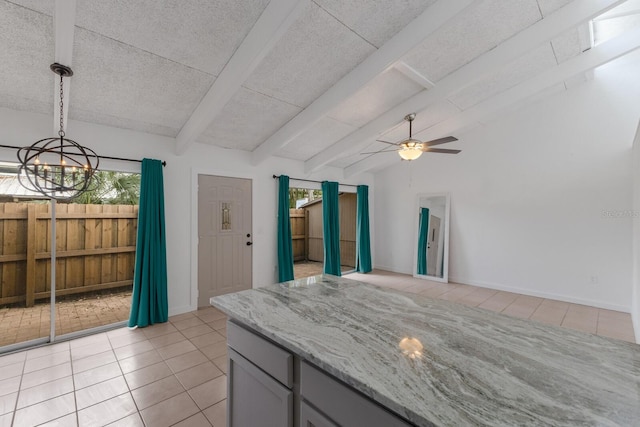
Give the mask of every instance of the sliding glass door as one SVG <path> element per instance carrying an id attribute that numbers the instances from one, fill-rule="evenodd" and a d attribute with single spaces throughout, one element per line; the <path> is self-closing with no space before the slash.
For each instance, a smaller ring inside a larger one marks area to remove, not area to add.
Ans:
<path id="1" fill-rule="evenodd" d="M 134 267 L 140 175 L 98 171 L 94 190 L 69 203 L 53 202 L 25 190 L 17 183 L 15 165 L 0 163 L 0 353 L 28 346 L 64 339 L 114 325 L 124 325 L 129 316 Z M 52 241 L 55 245 L 52 255 Z M 55 309 L 52 317 L 51 306 Z"/>
<path id="2" fill-rule="evenodd" d="M 21 201 L 22 194 L 7 194 L 14 186 L 10 179 L 0 175 L 0 310 L 0 347 L 10 350 L 19 347 L 25 343 L 36 344 L 47 342 L 50 332 L 50 305 L 41 301 L 46 296 L 36 294 L 44 290 L 44 280 L 48 275 L 46 268 L 48 254 L 44 251 L 38 251 L 38 247 L 47 243 L 38 240 L 38 227 L 42 225 L 37 222 L 37 215 L 47 218 L 48 201 L 41 200 Z"/>

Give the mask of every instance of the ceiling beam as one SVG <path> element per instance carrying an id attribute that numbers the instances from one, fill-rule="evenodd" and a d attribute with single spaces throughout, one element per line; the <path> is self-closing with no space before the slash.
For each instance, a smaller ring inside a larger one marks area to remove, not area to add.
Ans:
<path id="1" fill-rule="evenodd" d="M 549 69 L 489 99 L 453 116 L 446 120 L 433 126 L 417 135 L 417 139 L 426 140 L 445 134 L 450 134 L 478 122 L 487 120 L 508 108 L 532 97 L 543 90 L 548 89 L 576 75 L 587 72 L 640 48 L 640 29 L 636 29 L 599 45 L 579 55 Z M 398 161 L 398 156 L 382 157 L 378 159 L 367 158 L 344 169 L 344 176 L 349 177 L 376 168 L 390 165 Z"/>
<path id="2" fill-rule="evenodd" d="M 464 0 L 452 1 L 440 0 L 425 11 L 345 76 L 254 150 L 252 156 L 252 165 L 257 165 L 276 153 L 321 119 L 334 108 L 357 92 L 373 79 L 388 69 L 430 35 L 455 16 L 465 9 L 478 2 L 478 0 Z"/>
<path id="3" fill-rule="evenodd" d="M 176 152 L 181 156 L 209 126 L 235 94 L 249 76 L 277 43 L 289 28 L 301 15 L 309 3 L 309 0 L 271 0 L 255 24 L 227 63 L 197 107 L 179 132 L 176 138 Z"/>
<path id="4" fill-rule="evenodd" d="M 440 80 L 432 89 L 417 94 L 371 121 L 305 162 L 305 173 L 311 173 L 342 156 L 357 152 L 386 130 L 400 122 L 405 115 L 411 112 L 421 111 L 437 102 L 445 99 L 464 88 L 497 71 L 524 54 L 551 40 L 565 31 L 575 27 L 624 2 L 624 0 L 574 0 L 573 2 L 515 35 L 498 46 Z"/>
<path id="5" fill-rule="evenodd" d="M 614 10 L 612 10 L 599 17 L 595 20 L 603 20 L 612 19 L 634 15 L 640 13 L 640 0 L 627 0 L 627 2 Z"/>
<path id="6" fill-rule="evenodd" d="M 56 0 L 54 10 L 54 34 L 55 46 L 54 61 L 68 67 L 72 67 L 76 8 L 76 0 Z M 54 129 L 54 133 L 57 134 L 60 127 L 59 95 L 60 87 L 60 77 L 55 74 L 53 78 L 54 84 L 54 118 L 53 123 Z M 64 117 L 64 128 L 66 129 L 68 114 L 70 91 L 70 78 L 64 78 L 64 109 L 63 113 Z"/>
<path id="7" fill-rule="evenodd" d="M 404 62 L 400 61 L 394 65 L 394 68 L 405 76 L 426 89 L 430 89 L 436 85 L 433 82 L 413 68 Z"/>

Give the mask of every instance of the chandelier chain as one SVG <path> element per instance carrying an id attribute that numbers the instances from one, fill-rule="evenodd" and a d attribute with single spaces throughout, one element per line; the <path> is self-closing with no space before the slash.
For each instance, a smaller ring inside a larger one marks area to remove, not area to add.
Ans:
<path id="1" fill-rule="evenodd" d="M 60 75 L 60 99 L 59 103 L 60 111 L 60 128 L 58 134 L 59 136 L 63 137 L 65 136 L 64 127 L 63 106 L 63 99 L 64 95 L 63 88 L 63 77 L 64 76 Z"/>

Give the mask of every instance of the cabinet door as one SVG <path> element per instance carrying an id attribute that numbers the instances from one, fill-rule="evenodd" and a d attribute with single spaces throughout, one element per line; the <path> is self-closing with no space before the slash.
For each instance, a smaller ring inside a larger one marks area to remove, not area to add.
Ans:
<path id="1" fill-rule="evenodd" d="M 228 398 L 228 427 L 293 427 L 293 392 L 280 384 L 229 347 Z"/>
<path id="2" fill-rule="evenodd" d="M 314 409 L 304 402 L 301 402 L 300 407 L 300 427 L 339 427 L 319 412 Z"/>

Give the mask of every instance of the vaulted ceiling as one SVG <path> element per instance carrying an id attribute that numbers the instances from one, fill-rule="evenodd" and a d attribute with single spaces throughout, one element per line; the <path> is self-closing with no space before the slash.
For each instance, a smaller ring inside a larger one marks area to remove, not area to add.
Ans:
<path id="1" fill-rule="evenodd" d="M 76 72 L 67 85 L 70 95 L 69 118 L 174 137 L 177 153 L 184 153 L 197 143 L 251 152 L 254 165 L 274 155 L 304 161 L 307 173 L 328 166 L 344 168 L 346 176 L 382 168 L 400 160 L 395 153 L 363 155 L 390 147 L 375 140 L 399 141 L 409 136 L 404 115 L 417 111 L 413 136 L 423 140 L 462 135 L 463 131 L 492 118 L 511 106 L 553 91 L 569 90 L 587 79 L 592 69 L 640 47 L 640 0 L 281 0 L 78 0 L 0 0 L 0 107 L 54 114 L 55 79 L 48 64 L 62 61 Z M 445 148 L 464 149 L 464 137 Z"/>

